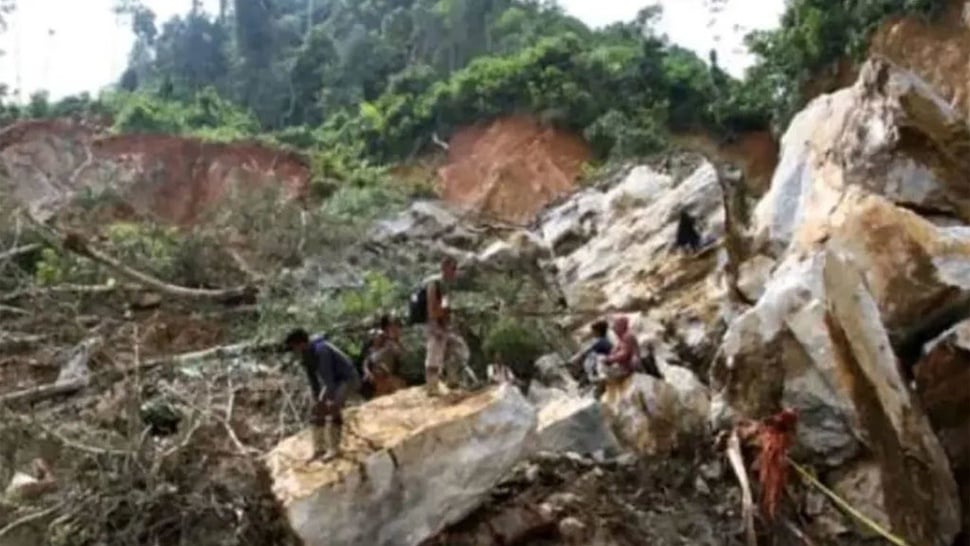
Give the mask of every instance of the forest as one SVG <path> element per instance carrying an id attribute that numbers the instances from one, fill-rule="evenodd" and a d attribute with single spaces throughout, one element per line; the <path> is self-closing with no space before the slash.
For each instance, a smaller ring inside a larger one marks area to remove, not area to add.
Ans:
<path id="1" fill-rule="evenodd" d="M 528 113 L 583 134 L 600 160 L 640 157 L 666 149 L 672 131 L 703 131 L 725 140 L 740 131 L 774 128 L 776 133 L 805 102 L 802 89 L 812 76 L 842 58 L 863 55 L 869 34 L 885 18 L 908 12 L 934 16 L 946 3 L 941 0 L 795 0 L 789 3 L 779 29 L 749 34 L 747 43 L 757 60 L 744 79 L 734 79 L 720 68 L 714 51 L 704 60 L 655 30 L 661 8 L 645 7 L 634 20 L 592 30 L 550 0 L 221 0 L 217 13 L 208 13 L 194 0 L 186 15 L 162 22 L 138 0 L 117 0 L 115 9 L 129 23 L 136 40 L 121 80 L 97 97 L 82 95 L 51 103 L 43 93 L 35 94 L 27 105 L 4 104 L 4 119 L 54 117 L 81 114 L 109 116 L 116 131 L 188 134 L 219 140 L 262 138 L 315 153 L 320 173 L 335 179 L 365 178 L 368 166 L 392 164 L 418 157 L 436 139 L 446 139 L 455 128 L 510 113 Z"/>

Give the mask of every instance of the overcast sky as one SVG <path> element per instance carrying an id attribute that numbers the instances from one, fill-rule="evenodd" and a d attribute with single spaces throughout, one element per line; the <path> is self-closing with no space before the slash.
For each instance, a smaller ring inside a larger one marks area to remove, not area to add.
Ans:
<path id="1" fill-rule="evenodd" d="M 18 11 L 9 19 L 10 27 L 0 39 L 0 47 L 7 53 L 0 61 L 0 80 L 14 89 L 21 89 L 24 99 L 35 90 L 48 89 L 54 99 L 84 91 L 95 93 L 109 83 L 115 81 L 123 69 L 133 39 L 126 25 L 120 24 L 111 10 L 114 0 L 19 0 Z M 741 46 L 741 38 L 746 31 L 756 28 L 769 28 L 776 25 L 784 6 L 784 0 L 727 0 L 727 7 L 715 19 L 704 6 L 710 0 L 659 0 L 665 10 L 661 29 L 675 42 L 695 50 L 705 59 L 709 50 L 716 47 L 723 66 L 738 76 L 750 61 Z M 635 0 L 559 0 L 566 10 L 594 27 L 620 20 L 631 20 L 642 6 L 655 2 Z M 177 13 L 187 11 L 192 0 L 144 0 L 162 21 Z M 205 0 L 206 7 L 213 10 L 218 0 Z"/>

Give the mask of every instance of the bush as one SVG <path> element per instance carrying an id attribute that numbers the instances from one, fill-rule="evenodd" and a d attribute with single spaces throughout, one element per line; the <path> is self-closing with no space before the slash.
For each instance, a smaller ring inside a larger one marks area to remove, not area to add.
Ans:
<path id="1" fill-rule="evenodd" d="M 536 334 L 538 330 L 526 323 L 521 323 L 509 318 L 502 318 L 489 328 L 482 346 L 485 355 L 512 368 L 518 377 L 529 378 L 534 377 L 534 365 L 536 360 L 543 355 L 547 348 L 542 336 Z"/>

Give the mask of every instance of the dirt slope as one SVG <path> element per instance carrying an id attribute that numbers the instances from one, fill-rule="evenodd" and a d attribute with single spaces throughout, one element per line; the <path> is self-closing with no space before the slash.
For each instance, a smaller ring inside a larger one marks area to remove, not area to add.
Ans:
<path id="1" fill-rule="evenodd" d="M 304 159 L 295 154 L 249 143 L 231 144 L 214 143 L 188 138 L 158 135 L 134 135 L 100 136 L 98 128 L 63 120 L 43 120 L 18 123 L 0 132 L 0 166 L 14 196 L 37 210 L 54 210 L 83 191 L 99 192 L 107 187 L 118 193 L 136 212 L 172 223 L 189 224 L 202 213 L 236 190 L 280 186 L 290 195 L 299 195 L 306 190 L 310 176 L 309 167 Z"/>
<path id="2" fill-rule="evenodd" d="M 510 222 L 524 223 L 529 221 L 550 202 L 571 192 L 574 188 L 584 162 L 590 158 L 589 148 L 581 137 L 572 133 L 543 125 L 533 118 L 522 116 L 513 116 L 500 119 L 488 124 L 473 126 L 458 132 L 450 141 L 448 163 L 439 170 L 439 192 L 446 201 Z"/>

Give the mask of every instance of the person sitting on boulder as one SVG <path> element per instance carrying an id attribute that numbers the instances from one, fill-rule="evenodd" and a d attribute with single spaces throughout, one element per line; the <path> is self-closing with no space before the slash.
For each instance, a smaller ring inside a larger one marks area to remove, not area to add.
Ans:
<path id="1" fill-rule="evenodd" d="M 607 380 L 623 379 L 639 370 L 639 344 L 635 335 L 630 331 L 628 316 L 619 316 L 613 320 L 613 330 L 618 342 L 606 359 L 604 370 Z"/>
<path id="2" fill-rule="evenodd" d="M 581 365 L 587 380 L 591 383 L 597 382 L 598 374 L 598 368 L 609 355 L 612 351 L 613 345 L 609 338 L 609 323 L 605 320 L 598 320 L 590 326 L 593 337 L 592 341 L 570 359 L 570 365 L 574 370 Z"/>
<path id="3" fill-rule="evenodd" d="M 400 366 L 404 351 L 403 345 L 401 341 L 401 323 L 397 318 L 390 315 L 383 315 L 380 320 L 380 328 L 374 336 L 362 364 L 365 383 L 373 384 L 373 396 L 378 397 L 391 394 L 405 387 L 406 383 L 397 374 Z"/>
<path id="4" fill-rule="evenodd" d="M 299 356 L 309 381 L 315 404 L 311 421 L 313 426 L 313 460 L 322 457 L 324 461 L 334 458 L 339 452 L 343 422 L 342 409 L 349 395 L 360 388 L 360 379 L 350 358 L 331 343 L 323 339 L 311 340 L 308 333 L 302 329 L 296 329 L 289 333 L 284 343 L 286 348 Z"/>

